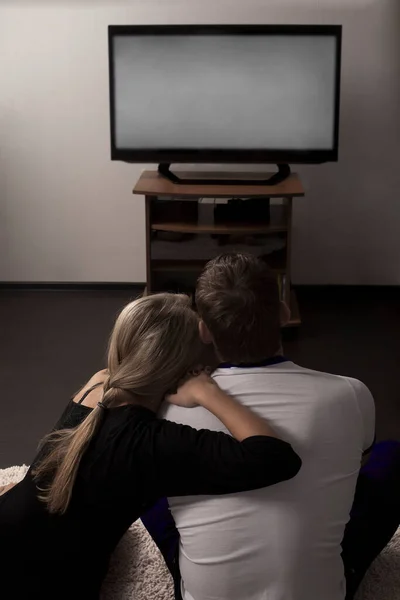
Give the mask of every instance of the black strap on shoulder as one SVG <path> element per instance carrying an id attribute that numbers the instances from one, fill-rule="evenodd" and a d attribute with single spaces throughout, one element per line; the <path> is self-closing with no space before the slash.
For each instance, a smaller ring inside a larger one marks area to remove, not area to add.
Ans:
<path id="1" fill-rule="evenodd" d="M 96 388 L 104 384 L 101 382 L 99 383 L 98 383 L 89 388 L 83 395 L 81 399 L 79 400 L 78 404 L 82 404 L 82 403 L 89 394 Z"/>

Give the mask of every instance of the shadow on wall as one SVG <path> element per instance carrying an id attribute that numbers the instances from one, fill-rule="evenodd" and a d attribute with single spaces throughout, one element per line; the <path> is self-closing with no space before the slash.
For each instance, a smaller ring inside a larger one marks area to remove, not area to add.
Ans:
<path id="1" fill-rule="evenodd" d="M 341 107 L 340 148 L 339 164 L 300 168 L 307 190 L 305 202 L 296 204 L 293 268 L 296 280 L 312 284 L 315 271 L 325 270 L 326 283 L 399 284 L 400 263 L 398 240 L 398 225 L 400 214 L 396 192 L 400 186 L 398 163 L 400 155 L 400 30 L 400 2 L 396 0 L 366 3 L 363 10 L 340 11 L 344 23 Z"/>

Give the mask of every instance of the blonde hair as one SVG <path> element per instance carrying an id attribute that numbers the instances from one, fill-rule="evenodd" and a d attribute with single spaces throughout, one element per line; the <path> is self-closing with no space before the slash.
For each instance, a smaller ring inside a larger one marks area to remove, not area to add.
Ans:
<path id="1" fill-rule="evenodd" d="M 80 462 L 84 453 L 100 426 L 105 408 L 111 408 L 133 400 L 156 411 L 166 392 L 175 389 L 180 379 L 197 364 L 202 350 L 198 332 L 198 317 L 192 310 L 188 296 L 163 293 L 138 299 L 126 306 L 119 315 L 110 338 L 108 354 L 108 365 L 109 375 L 105 383 L 101 405 L 94 408 L 78 427 L 53 432 L 43 440 L 44 455 L 34 470 L 35 481 L 39 485 L 50 477 L 51 483 L 40 491 L 40 499 L 45 502 L 50 513 L 65 513 L 69 505 Z"/>

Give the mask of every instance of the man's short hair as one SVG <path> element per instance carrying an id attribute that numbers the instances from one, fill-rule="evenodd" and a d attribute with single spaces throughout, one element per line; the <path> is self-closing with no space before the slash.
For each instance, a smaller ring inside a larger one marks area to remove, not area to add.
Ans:
<path id="1" fill-rule="evenodd" d="M 215 347 L 221 359 L 232 364 L 249 363 L 257 363 L 276 354 L 280 348 L 280 305 L 279 288 L 276 276 L 264 261 L 251 254 L 239 253 L 231 253 L 222 255 L 209 262 L 198 279 L 196 291 L 196 304 L 200 316 L 208 328 L 213 338 Z"/>

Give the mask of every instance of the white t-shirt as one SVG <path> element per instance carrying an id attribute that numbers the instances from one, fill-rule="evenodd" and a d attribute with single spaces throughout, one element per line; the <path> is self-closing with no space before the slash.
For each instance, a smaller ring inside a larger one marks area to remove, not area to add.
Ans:
<path id="1" fill-rule="evenodd" d="M 362 453 L 374 443 L 375 411 L 373 399 L 367 388 L 357 380 L 304 369 L 288 361 L 271 366 L 252 368 L 234 368 L 218 369 L 214 376 L 220 387 L 267 419 L 284 440 L 290 442 L 303 460 L 302 469 L 294 479 L 260 490 L 216 497 L 202 496 L 169 499 L 170 507 L 181 536 L 180 563 L 183 600 L 343 600 L 345 596 L 344 570 L 341 558 L 341 542 L 352 504 Z M 185 409 L 170 405 L 163 416 L 172 421 L 212 430 L 226 431 L 220 421 L 203 408 Z"/>

